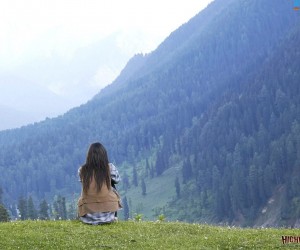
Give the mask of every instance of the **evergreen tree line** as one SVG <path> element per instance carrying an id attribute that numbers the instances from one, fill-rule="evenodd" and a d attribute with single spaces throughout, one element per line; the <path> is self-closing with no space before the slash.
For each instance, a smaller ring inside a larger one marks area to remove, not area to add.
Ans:
<path id="1" fill-rule="evenodd" d="M 300 162 L 300 90 L 299 83 L 300 61 L 295 52 L 289 49 L 295 47 L 299 52 L 300 30 L 298 29 L 293 31 L 275 53 L 271 55 L 263 66 L 261 72 L 254 80 L 249 80 L 249 86 L 243 81 L 244 87 L 237 82 L 232 82 L 229 92 L 225 91 L 216 111 L 195 120 L 192 127 L 180 138 L 182 151 L 173 150 L 168 142 L 168 151 L 160 153 L 167 159 L 161 160 L 162 164 L 168 161 L 168 154 L 172 153 L 182 155 L 182 174 L 183 184 L 188 183 L 183 190 L 188 195 L 170 205 L 170 214 L 175 206 L 179 212 L 179 219 L 195 220 L 195 218 L 216 221 L 227 221 L 231 222 L 238 217 L 242 217 L 246 225 L 251 225 L 271 196 L 277 193 L 281 195 L 279 224 L 284 226 L 287 221 L 295 221 L 300 218 L 299 210 L 300 188 L 299 170 Z M 178 142 L 173 140 L 174 149 Z M 278 191 L 283 189 L 283 193 Z"/>
<path id="2" fill-rule="evenodd" d="M 17 204 L 8 208 L 12 216 L 12 219 L 19 220 L 64 220 L 68 219 L 72 220 L 77 218 L 77 209 L 76 202 L 72 201 L 71 202 L 67 202 L 65 197 L 59 195 L 54 198 L 53 203 L 49 203 L 44 199 L 38 203 L 38 205 L 35 204 L 32 197 L 30 195 L 28 198 L 20 197 Z"/>
<path id="3" fill-rule="evenodd" d="M 174 201 L 168 205 L 169 217 L 176 215 L 178 219 L 191 221 L 200 220 L 233 222 L 238 216 L 244 220 L 245 225 L 251 225 L 272 196 L 276 194 L 283 197 L 280 202 L 280 210 L 279 224 L 284 226 L 287 221 L 294 221 L 300 218 L 299 208 L 300 192 L 299 170 L 300 158 L 300 89 L 299 84 L 300 60 L 297 54 L 299 50 L 300 30 L 296 27 L 280 45 L 261 62 L 261 69 L 257 75 L 244 75 L 243 82 L 238 78 L 230 81 L 226 87 L 210 96 L 214 109 L 210 112 L 202 110 L 198 99 L 192 99 L 188 88 L 181 89 L 182 98 L 189 98 L 189 102 L 173 106 L 179 112 L 171 112 L 164 115 L 166 133 L 158 140 L 156 146 L 157 152 L 154 167 L 155 175 L 159 176 L 167 169 L 171 167 L 172 158 L 177 157 L 182 167 L 181 184 L 178 177 L 175 181 L 176 197 Z M 132 182 L 134 186 L 138 177 L 134 168 Z M 177 113 L 182 114 L 183 119 L 178 119 L 175 123 Z M 144 163 L 144 169 L 140 170 L 141 176 L 146 172 Z M 167 103 L 172 110 L 172 101 Z M 180 129 L 186 128 L 183 134 Z M 197 80 L 190 79 L 191 83 Z"/>
<path id="4" fill-rule="evenodd" d="M 229 2 L 221 5 L 228 5 L 229 10 L 223 13 L 220 19 L 214 8 L 208 8 L 209 16 L 219 18 L 219 25 L 207 22 L 207 29 L 200 28 L 205 13 L 201 13 L 167 39 L 157 52 L 142 58 L 144 67 L 133 72 L 131 79 L 116 86 L 110 85 L 96 97 L 86 104 L 71 110 L 62 116 L 18 129 L 0 132 L 0 159 L 1 183 L 7 194 L 7 203 L 16 202 L 21 194 L 30 194 L 40 199 L 53 196 L 58 193 L 80 193 L 80 185 L 76 185 L 77 181 L 77 169 L 83 163 L 88 145 L 94 141 L 101 141 L 106 146 L 111 160 L 120 165 L 125 162 L 136 163 L 158 147 L 161 152 L 157 154 L 157 163 L 153 169 L 160 175 L 167 167 L 168 162 L 163 152 L 181 151 L 186 147 L 178 139 L 193 123 L 193 118 L 197 119 L 214 111 L 214 101 L 232 80 L 240 80 L 256 73 L 260 68 L 260 63 L 280 40 L 282 35 L 295 23 L 295 16 L 282 14 L 289 4 L 278 1 L 274 2 L 271 7 L 264 3 L 255 3 L 235 1 L 231 9 Z M 222 27 L 224 22 L 235 24 Z M 177 137 L 177 142 L 169 144 L 172 139 Z M 205 29 L 211 31 L 202 33 Z M 160 143 L 163 137 L 164 143 Z M 169 150 L 168 145 L 173 146 Z"/>

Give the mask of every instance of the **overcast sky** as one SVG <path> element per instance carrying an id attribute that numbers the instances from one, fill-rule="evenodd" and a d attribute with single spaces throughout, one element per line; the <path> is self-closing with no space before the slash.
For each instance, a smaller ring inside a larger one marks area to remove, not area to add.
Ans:
<path id="1" fill-rule="evenodd" d="M 72 56 L 72 54 L 78 47 L 86 45 L 94 41 L 100 40 L 117 31 L 130 32 L 142 32 L 149 40 L 143 44 L 140 44 L 137 52 L 147 53 L 155 49 L 160 42 L 174 30 L 187 21 L 205 7 L 212 0 L 185 0 L 181 1 L 173 0 L 154 0 L 150 1 L 138 0 L 5 0 L 0 2 L 0 14 L 1 18 L 0 27 L 0 67 L 4 68 L 8 68 L 18 63 L 22 63 L 27 60 L 31 60 L 38 56 L 49 56 L 53 53 L 58 53 L 66 58 Z"/>
<path id="2" fill-rule="evenodd" d="M 47 117 L 54 117 L 86 102 L 117 77 L 128 61 L 136 53 L 150 53 L 173 31 L 186 22 L 208 5 L 212 0 L 95 0 L 0 0 L 0 115 L 3 121 L 0 129 L 12 128 L 42 120 Z"/>

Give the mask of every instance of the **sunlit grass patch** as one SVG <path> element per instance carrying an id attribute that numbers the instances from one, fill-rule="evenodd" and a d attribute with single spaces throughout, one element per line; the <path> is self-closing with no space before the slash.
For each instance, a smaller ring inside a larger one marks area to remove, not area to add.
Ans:
<path id="1" fill-rule="evenodd" d="M 20 221 L 20 222 L 0 223 L 0 249 L 278 249 L 286 246 L 289 248 L 300 248 L 300 243 L 293 243 L 283 244 L 282 239 L 283 235 L 300 236 L 300 230 L 286 229 L 244 229 L 232 227 L 223 227 L 199 224 L 193 224 L 174 222 L 170 222 L 122 221 L 117 223 L 98 226 L 85 225 L 78 221 Z"/>

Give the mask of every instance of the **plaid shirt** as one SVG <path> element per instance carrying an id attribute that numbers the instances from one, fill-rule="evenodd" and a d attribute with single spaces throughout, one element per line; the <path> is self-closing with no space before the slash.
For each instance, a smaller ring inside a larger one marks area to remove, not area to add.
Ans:
<path id="1" fill-rule="evenodd" d="M 100 212 L 98 213 L 93 213 L 91 214 L 89 213 L 83 216 L 79 217 L 79 219 L 83 222 L 87 224 L 94 225 L 98 225 L 102 224 L 111 223 L 117 220 L 117 219 L 115 216 L 115 212 Z"/>
<path id="2" fill-rule="evenodd" d="M 119 183 L 121 179 L 118 171 L 116 167 L 116 166 L 111 163 L 109 163 L 110 171 L 111 179 L 113 183 L 113 184 L 117 184 Z"/>

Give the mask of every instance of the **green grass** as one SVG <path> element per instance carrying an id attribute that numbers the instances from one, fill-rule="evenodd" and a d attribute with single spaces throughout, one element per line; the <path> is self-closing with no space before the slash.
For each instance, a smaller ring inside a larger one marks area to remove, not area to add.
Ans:
<path id="1" fill-rule="evenodd" d="M 292 229 L 246 229 L 227 227 L 222 227 L 206 225 L 171 222 L 148 222 L 144 221 L 140 222 L 129 221 L 127 222 L 121 221 L 117 223 L 99 226 L 92 226 L 86 225 L 78 221 L 22 221 L 16 222 L 0 223 L 0 249 L 108 249 L 214 249 L 283 249 L 300 248 L 300 243 L 296 243 L 282 244 L 282 235 L 296 236 L 300 236 L 300 230 Z"/>
<path id="2" fill-rule="evenodd" d="M 150 220 L 155 220 L 158 215 L 155 215 L 154 209 L 162 210 L 162 209 L 167 203 L 167 202 L 172 200 L 172 198 L 176 196 L 175 185 L 175 180 L 177 175 L 180 170 L 174 167 L 172 169 L 168 169 L 161 175 L 152 179 L 145 179 L 147 194 L 143 197 L 140 182 L 138 187 L 132 187 L 126 191 L 126 196 L 129 203 L 130 209 L 130 218 L 134 217 L 134 214 L 143 214 L 143 218 Z M 125 194 L 121 193 L 121 197 L 124 197 Z M 120 215 L 124 216 L 121 209 Z M 161 210 L 158 214 L 163 213 Z M 163 183 L 163 185 L 160 184 Z"/>

